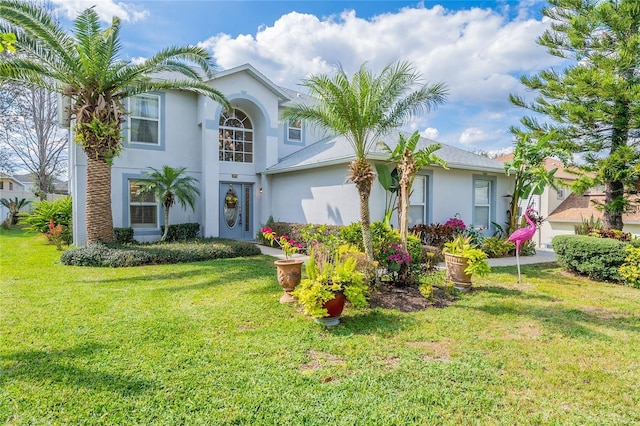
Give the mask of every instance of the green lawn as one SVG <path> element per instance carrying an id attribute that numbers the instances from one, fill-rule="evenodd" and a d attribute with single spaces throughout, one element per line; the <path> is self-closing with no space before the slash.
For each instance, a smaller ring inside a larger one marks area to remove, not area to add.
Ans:
<path id="1" fill-rule="evenodd" d="M 640 290 L 564 276 L 555 265 L 523 266 L 524 284 L 516 285 L 515 268 L 496 268 L 488 278 L 476 282 L 477 291 L 465 294 L 451 307 L 410 314 L 387 310 L 345 310 L 342 325 L 327 331 L 292 307 L 277 303 L 281 294 L 269 256 L 186 264 L 113 269 L 70 267 L 58 264 L 59 252 L 43 238 L 14 230 L 0 230 L 0 421 L 9 424 L 186 424 L 308 425 L 541 424 L 640 424 Z"/>

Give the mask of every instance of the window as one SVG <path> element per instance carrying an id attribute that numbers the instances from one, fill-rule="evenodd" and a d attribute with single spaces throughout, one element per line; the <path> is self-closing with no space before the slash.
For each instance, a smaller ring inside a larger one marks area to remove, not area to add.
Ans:
<path id="1" fill-rule="evenodd" d="M 139 143 L 159 145 L 160 141 L 160 97 L 156 95 L 148 94 L 138 95 L 129 99 L 129 141 L 132 143 Z"/>
<path id="2" fill-rule="evenodd" d="M 12 191 L 13 189 L 13 182 L 9 182 L 9 190 Z"/>
<path id="3" fill-rule="evenodd" d="M 129 180 L 129 202 L 130 224 L 131 228 L 158 228 L 158 205 L 155 199 L 155 195 L 151 193 L 143 194 L 137 194 L 142 182 L 138 180 Z"/>
<path id="4" fill-rule="evenodd" d="M 302 123 L 300 120 L 288 122 L 288 129 L 287 136 L 289 141 L 294 142 L 302 142 Z"/>
<path id="5" fill-rule="evenodd" d="M 557 199 L 560 200 L 564 199 L 564 188 L 559 188 L 557 192 Z"/>
<path id="6" fill-rule="evenodd" d="M 412 227 L 418 224 L 422 224 L 425 222 L 427 205 L 426 201 L 427 185 L 427 176 L 418 175 L 415 178 L 409 199 L 409 213 L 408 215 L 409 227 Z"/>
<path id="7" fill-rule="evenodd" d="M 491 210 L 490 206 L 491 196 L 491 181 L 478 179 L 474 181 L 474 219 L 473 224 L 475 228 L 489 229 L 491 218 Z"/>
<path id="8" fill-rule="evenodd" d="M 4 188 L 4 182 L 2 181 L 0 181 L 0 190 L 3 190 Z"/>
<path id="9" fill-rule="evenodd" d="M 223 111 L 220 118 L 219 127 L 219 160 L 227 162 L 242 162 L 249 163 L 253 162 L 253 130 L 251 121 L 245 113 L 237 109 L 229 111 Z"/>

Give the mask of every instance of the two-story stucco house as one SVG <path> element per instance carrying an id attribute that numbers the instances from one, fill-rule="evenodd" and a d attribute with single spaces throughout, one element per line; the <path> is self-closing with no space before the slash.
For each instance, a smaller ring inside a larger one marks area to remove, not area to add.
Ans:
<path id="1" fill-rule="evenodd" d="M 348 164 L 354 157 L 349 145 L 342 138 L 325 135 L 305 123 L 291 123 L 280 120 L 281 111 L 289 105 L 311 100 L 304 95 L 276 85 L 249 64 L 216 73 L 209 83 L 226 95 L 234 109 L 228 112 L 208 98 L 187 92 L 171 91 L 145 94 L 129 100 L 129 114 L 125 132 L 127 142 L 121 156 L 114 160 L 112 171 L 112 203 L 114 227 L 132 227 L 138 241 L 158 240 L 163 219 L 160 205 L 153 198 L 136 196 L 137 185 L 150 167 L 187 167 L 187 173 L 198 180 L 201 194 L 194 211 L 182 210 L 178 204 L 171 211 L 170 223 L 199 222 L 204 236 L 215 236 L 251 240 L 271 215 L 275 220 L 304 223 L 348 224 L 359 220 L 359 204 L 356 187 L 345 179 Z M 505 194 L 511 193 L 513 182 L 504 175 L 502 163 L 449 146 L 444 147 L 437 153 L 448 162 L 450 170 L 427 166 L 415 181 L 410 207 L 411 223 L 443 222 L 457 213 L 467 223 L 490 229 L 492 221 L 504 222 L 507 208 Z M 74 201 L 74 243 L 86 244 L 85 207 L 86 160 L 81 149 L 73 144 L 70 148 L 70 188 Z M 385 191 L 375 181 L 370 200 L 372 221 L 381 220 L 384 214 Z M 376 147 L 370 155 L 371 161 L 384 161 L 386 155 Z M 391 144 L 397 141 L 397 135 L 391 135 L 384 142 Z"/>

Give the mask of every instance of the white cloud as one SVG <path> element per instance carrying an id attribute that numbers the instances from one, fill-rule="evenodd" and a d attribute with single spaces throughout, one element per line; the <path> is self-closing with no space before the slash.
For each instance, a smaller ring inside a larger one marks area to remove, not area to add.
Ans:
<path id="1" fill-rule="evenodd" d="M 82 0 L 51 0 L 51 3 L 55 5 L 57 11 L 65 15 L 70 19 L 73 19 L 86 9 L 94 6 L 97 13 L 102 21 L 111 22 L 114 16 L 119 17 L 122 21 L 131 22 L 139 21 L 144 19 L 150 14 L 147 10 L 139 8 L 131 4 L 109 0 L 92 1 Z"/>
<path id="2" fill-rule="evenodd" d="M 359 18 L 354 11 L 346 11 L 339 15 L 321 18 L 308 14 L 293 12 L 283 15 L 271 25 L 263 25 L 253 34 L 243 34 L 233 37 L 227 34 L 218 34 L 204 41 L 199 45 L 211 50 L 218 65 L 225 70 L 249 62 L 278 84 L 293 88 L 307 75 L 331 72 L 335 64 L 340 63 L 348 73 L 353 73 L 364 61 L 375 73 L 392 60 L 408 60 L 423 75 L 425 83 L 445 82 L 449 90 L 448 102 L 426 116 L 414 118 L 407 126 L 412 130 L 425 129 L 448 143 L 472 145 L 486 144 L 497 147 L 509 145 L 508 127 L 516 123 L 523 111 L 515 109 L 508 101 L 509 94 L 525 92 L 518 75 L 533 73 L 560 63 L 535 41 L 550 25 L 549 20 L 532 18 L 529 9 L 537 0 L 524 0 L 515 5 L 505 2 L 501 9 L 475 8 L 452 11 L 438 5 L 428 8 L 422 3 L 415 7 L 407 7 L 395 13 L 386 13 L 367 20 Z"/>
<path id="3" fill-rule="evenodd" d="M 476 145 L 480 143 L 485 142 L 491 139 L 491 136 L 481 129 L 480 128 L 472 127 L 464 130 L 460 136 L 459 141 L 462 144 L 466 146 L 471 146 Z"/>
<path id="4" fill-rule="evenodd" d="M 423 137 L 433 140 L 438 140 L 439 135 L 439 131 L 435 128 L 430 127 L 425 129 L 419 134 Z"/>
<path id="5" fill-rule="evenodd" d="M 277 83 L 290 86 L 299 82 L 300 78 L 313 74 L 330 72 L 333 65 L 340 62 L 348 72 L 354 72 L 363 62 L 368 61 L 371 68 L 378 69 L 392 60 L 409 60 L 429 82 L 445 81 L 450 89 L 449 101 L 473 104 L 489 101 L 508 106 L 507 96 L 521 87 L 514 74 L 545 68 L 557 61 L 534 41 L 548 26 L 547 22 L 529 18 L 510 21 L 494 10 L 476 8 L 452 12 L 436 4 L 431 9 L 423 6 L 403 9 L 397 13 L 382 14 L 370 20 L 358 18 L 354 11 L 321 19 L 313 15 L 292 12 L 282 16 L 272 26 L 261 26 L 254 35 L 241 34 L 235 37 L 219 33 L 200 44 L 210 49 L 221 68 L 229 68 L 248 62 L 262 70 Z"/>
<path id="6" fill-rule="evenodd" d="M 148 59 L 149 58 L 143 57 L 134 57 L 130 59 L 131 64 L 134 65 L 139 65 L 143 63 L 144 61 Z"/>

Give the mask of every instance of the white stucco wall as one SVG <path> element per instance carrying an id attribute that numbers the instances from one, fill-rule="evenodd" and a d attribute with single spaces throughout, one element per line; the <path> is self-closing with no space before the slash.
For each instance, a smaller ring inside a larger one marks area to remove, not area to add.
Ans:
<path id="1" fill-rule="evenodd" d="M 506 213 L 509 199 L 502 196 L 512 192 L 513 182 L 503 174 L 454 169 L 447 170 L 439 168 L 433 168 L 433 197 L 431 223 L 443 223 L 458 214 L 465 224 L 472 224 L 474 207 L 473 203 L 474 177 L 481 179 L 489 179 L 495 182 L 492 188 L 494 201 L 491 214 L 495 222 L 502 225 L 507 219 Z"/>
<path id="2" fill-rule="evenodd" d="M 276 221 L 283 221 L 301 223 L 347 225 L 360 220 L 359 198 L 354 183 L 346 182 L 347 164 L 314 169 L 270 176 L 270 187 L 272 192 L 269 210 Z M 374 190 L 370 199 L 371 213 L 371 221 L 380 220 L 382 217 L 377 206 L 381 204 L 384 211 L 384 195 L 378 190 Z"/>
<path id="3" fill-rule="evenodd" d="M 347 225 L 360 220 L 359 200 L 356 188 L 352 183 L 344 181 L 348 170 L 346 164 L 311 170 L 269 175 L 272 196 L 269 204 L 274 220 L 303 223 Z M 426 221 L 434 223 L 444 223 L 458 212 L 465 223 L 471 223 L 473 212 L 473 177 L 483 174 L 462 170 L 433 169 L 425 171 L 430 177 L 428 197 L 430 201 Z M 506 221 L 507 200 L 500 195 L 507 192 L 512 184 L 510 180 L 497 174 L 488 174 L 485 176 L 495 178 L 496 203 L 494 207 L 496 222 L 501 223 Z M 385 192 L 376 180 L 373 185 L 370 201 L 371 221 L 383 220 L 385 205 Z M 397 226 L 397 219 L 394 214 L 392 223 Z"/>

